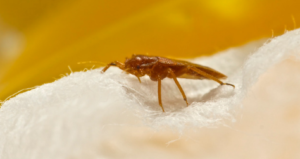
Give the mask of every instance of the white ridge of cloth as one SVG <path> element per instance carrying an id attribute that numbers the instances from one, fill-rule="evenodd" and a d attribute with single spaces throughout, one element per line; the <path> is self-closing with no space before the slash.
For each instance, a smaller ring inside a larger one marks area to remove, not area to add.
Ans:
<path id="1" fill-rule="evenodd" d="M 235 90 L 230 86 L 221 86 L 215 81 L 178 79 L 190 104 L 187 108 L 177 87 L 172 79 L 163 79 L 162 84 L 162 101 L 166 112 L 163 113 L 158 103 L 157 94 L 157 82 L 151 81 L 148 76 L 141 78 L 141 84 L 136 77 L 123 73 L 119 68 L 110 68 L 105 74 L 100 74 L 101 68 L 79 72 L 75 72 L 52 83 L 45 84 L 34 89 L 20 94 L 4 102 L 0 110 L 0 159 L 45 159 L 86 158 L 107 158 L 109 152 L 107 144 L 120 140 L 126 141 L 126 146 L 119 148 L 129 152 L 131 146 L 129 141 L 122 137 L 125 131 L 130 131 L 137 127 L 147 127 L 158 131 L 169 128 L 181 133 L 188 128 L 214 127 L 227 124 L 235 121 L 235 115 L 242 107 L 241 103 L 252 87 L 265 72 L 276 64 L 292 56 L 299 59 L 300 49 L 300 30 L 298 29 L 272 39 L 262 45 L 262 41 L 253 42 L 241 47 L 234 48 L 223 51 L 210 57 L 204 57 L 188 60 L 193 62 L 213 68 L 227 75 L 228 79 L 224 82 L 235 84 Z"/>

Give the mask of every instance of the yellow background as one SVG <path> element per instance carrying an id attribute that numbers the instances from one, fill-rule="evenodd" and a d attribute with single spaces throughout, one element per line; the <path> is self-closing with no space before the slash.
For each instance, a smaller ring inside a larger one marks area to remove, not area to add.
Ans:
<path id="1" fill-rule="evenodd" d="M 70 73 L 69 66 L 76 72 L 92 65 L 76 65 L 81 61 L 97 61 L 105 63 L 116 60 L 122 61 L 133 54 L 146 54 L 180 58 L 189 58 L 212 54 L 230 47 L 238 46 L 254 40 L 283 34 L 287 30 L 291 30 L 297 27 L 300 16 L 300 2 L 296 0 L 197 0 L 112 0 L 106 1 L 94 0 L 0 0 L 0 18 L 2 22 L 20 32 L 24 37 L 24 47 L 17 58 L 9 61 L 0 60 L 2 75 L 0 79 L 0 99 L 3 100 L 19 90 L 49 82 L 59 78 L 61 74 Z"/>

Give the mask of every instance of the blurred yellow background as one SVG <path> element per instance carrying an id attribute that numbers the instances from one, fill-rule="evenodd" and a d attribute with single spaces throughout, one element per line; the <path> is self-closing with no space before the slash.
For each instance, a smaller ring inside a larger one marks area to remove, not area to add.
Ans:
<path id="1" fill-rule="evenodd" d="M 97 61 L 106 63 L 116 60 L 122 61 L 133 54 L 146 54 L 180 58 L 189 58 L 212 54 L 230 47 L 238 46 L 254 40 L 283 34 L 287 30 L 296 29 L 300 16 L 300 1 L 292 0 L 194 0 L 153 0 L 149 1 L 133 0 L 112 0 L 108 1 L 94 0 L 4 0 L 0 0 L 0 56 L 0 101 L 21 89 L 28 88 L 58 79 L 62 75 L 70 72 L 68 65 L 74 71 L 78 71 L 87 67 L 91 69 L 91 65 L 76 65 L 81 61 Z M 12 32 L 11 36 L 16 38 L 5 36 L 7 32 Z M 2 46 L 9 47 L 9 49 L 1 49 Z M 7 55 L 12 53 L 14 56 Z"/>

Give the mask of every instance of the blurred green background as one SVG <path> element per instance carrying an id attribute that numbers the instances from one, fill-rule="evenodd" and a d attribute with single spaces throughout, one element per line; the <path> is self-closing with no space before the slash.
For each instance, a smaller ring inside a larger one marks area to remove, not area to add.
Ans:
<path id="1" fill-rule="evenodd" d="M 224 49 L 241 45 L 251 41 L 282 34 L 287 30 L 292 30 L 296 28 L 300 18 L 300 1 L 292 0 L 194 0 L 114 0 L 107 1 L 95 0 L 6 0 L 0 0 L 0 100 L 4 100 L 10 95 L 22 89 L 31 87 L 59 79 L 61 74 L 70 73 L 69 66 L 76 72 L 86 67 L 90 67 L 93 65 L 76 65 L 81 61 L 97 61 L 106 63 L 116 60 L 122 61 L 133 54 L 146 54 L 180 58 L 190 58 L 213 54 Z"/>

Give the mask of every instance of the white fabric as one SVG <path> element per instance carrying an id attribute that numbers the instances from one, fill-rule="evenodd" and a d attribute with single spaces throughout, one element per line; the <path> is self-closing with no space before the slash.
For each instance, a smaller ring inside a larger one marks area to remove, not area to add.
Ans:
<path id="1" fill-rule="evenodd" d="M 205 57 L 189 60 L 209 67 L 211 67 L 229 76 L 225 82 L 234 84 L 236 88 L 228 86 L 221 86 L 214 81 L 178 79 L 179 80 L 190 104 L 187 108 L 175 83 L 170 79 L 163 79 L 162 84 L 162 100 L 166 112 L 163 113 L 158 103 L 157 94 L 157 82 L 152 81 L 147 77 L 141 78 L 142 84 L 134 76 L 126 74 L 116 68 L 110 68 L 106 73 L 101 74 L 99 69 L 75 72 L 52 83 L 42 85 L 8 100 L 4 102 L 0 110 L 0 158 L 7 159 L 32 159 L 99 158 L 151 158 L 155 157 L 168 158 L 181 158 L 174 153 L 167 153 L 154 148 L 151 136 L 171 129 L 174 133 L 184 134 L 186 130 L 194 130 L 201 131 L 200 127 L 214 127 L 236 121 L 234 116 L 239 115 L 244 98 L 262 75 L 273 66 L 290 57 L 296 57 L 299 61 L 300 47 L 300 30 L 294 30 L 267 42 L 261 47 L 262 41 L 251 43 L 241 47 L 226 50 L 211 57 Z M 165 139 L 171 142 L 177 138 L 169 138 L 166 134 Z"/>

